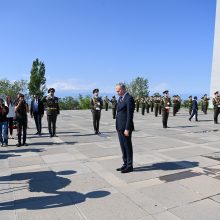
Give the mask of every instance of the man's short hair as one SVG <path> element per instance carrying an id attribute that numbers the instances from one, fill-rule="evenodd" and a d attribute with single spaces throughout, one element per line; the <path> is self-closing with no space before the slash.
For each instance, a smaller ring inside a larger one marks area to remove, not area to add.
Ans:
<path id="1" fill-rule="evenodd" d="M 116 84 L 116 86 L 120 86 L 125 92 L 126 90 L 126 85 L 123 83 L 120 83 Z"/>

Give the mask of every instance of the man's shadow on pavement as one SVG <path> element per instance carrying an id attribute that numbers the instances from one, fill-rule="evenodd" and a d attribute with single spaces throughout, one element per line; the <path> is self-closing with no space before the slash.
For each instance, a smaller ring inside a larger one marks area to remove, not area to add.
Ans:
<path id="1" fill-rule="evenodd" d="M 177 170 L 196 167 L 200 164 L 198 162 L 184 161 L 175 161 L 173 162 L 163 162 L 157 163 L 150 165 L 138 167 L 134 168 L 134 171 L 139 172 L 143 171 L 160 170 Z"/>
<path id="2" fill-rule="evenodd" d="M 0 204 L 0 210 L 28 209 L 31 210 L 43 209 L 54 208 L 72 205 L 84 202 L 88 198 L 99 198 L 104 197 L 110 195 L 110 192 L 106 191 L 96 191 L 90 192 L 85 194 L 74 191 L 58 191 L 67 186 L 71 183 L 70 179 L 63 177 L 63 175 L 71 175 L 77 172 L 76 171 L 69 170 L 65 171 L 58 172 L 50 171 L 46 171 L 23 173 L 19 173 L 0 177 L 0 184 L 10 183 L 10 181 L 23 181 L 22 184 L 28 183 L 28 191 L 33 192 L 51 194 L 47 196 L 33 197 L 29 197 L 24 199 L 20 199 L 12 201 L 2 202 Z M 25 189 L 22 185 L 20 188 L 16 188 L 14 191 Z M 0 194 L 9 193 L 6 191 L 1 193 L 0 189 Z M 12 187 L 9 192 L 13 191 Z"/>

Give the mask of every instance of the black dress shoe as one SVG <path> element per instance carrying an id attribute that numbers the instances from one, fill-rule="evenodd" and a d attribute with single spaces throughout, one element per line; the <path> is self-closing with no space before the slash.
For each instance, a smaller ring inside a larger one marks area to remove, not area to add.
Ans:
<path id="1" fill-rule="evenodd" d="M 121 169 L 121 173 L 126 173 L 133 172 L 133 167 L 128 167 L 122 170 Z"/>
<path id="2" fill-rule="evenodd" d="M 17 147 L 21 147 L 21 143 L 17 143 L 16 145 Z"/>
<path id="3" fill-rule="evenodd" d="M 121 171 L 125 169 L 127 167 L 124 165 L 121 167 L 116 169 L 116 171 Z"/>

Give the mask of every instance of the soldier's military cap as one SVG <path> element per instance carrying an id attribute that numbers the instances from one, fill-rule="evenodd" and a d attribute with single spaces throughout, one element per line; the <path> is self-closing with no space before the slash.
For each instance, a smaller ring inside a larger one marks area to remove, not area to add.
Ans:
<path id="1" fill-rule="evenodd" d="M 192 98 L 191 94 L 188 98 Z"/>
<path id="2" fill-rule="evenodd" d="M 170 91 L 166 90 L 162 93 L 165 94 L 166 94 Z"/>
<path id="3" fill-rule="evenodd" d="M 48 93 L 52 92 L 51 91 L 55 92 L 55 89 L 53 88 L 49 88 Z"/>
<path id="4" fill-rule="evenodd" d="M 100 91 L 99 90 L 98 88 L 97 88 L 93 90 L 93 94 Z"/>
<path id="5" fill-rule="evenodd" d="M 112 96 L 112 98 L 115 98 L 115 96 Z"/>
<path id="6" fill-rule="evenodd" d="M 203 97 L 208 95 L 206 94 L 205 93 Z"/>
<path id="7" fill-rule="evenodd" d="M 215 93 L 214 91 L 214 95 L 218 94 L 219 92 L 220 91 L 216 91 Z"/>

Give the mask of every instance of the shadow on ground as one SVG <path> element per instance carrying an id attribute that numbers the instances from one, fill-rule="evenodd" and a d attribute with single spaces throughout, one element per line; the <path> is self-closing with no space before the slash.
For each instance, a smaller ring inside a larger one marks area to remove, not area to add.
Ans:
<path id="1" fill-rule="evenodd" d="M 28 209 L 30 210 L 45 209 L 54 208 L 72 205 L 84 202 L 88 198 L 92 198 L 94 199 L 104 197 L 110 195 L 110 192 L 101 190 L 99 191 L 94 191 L 84 194 L 79 192 L 73 191 L 58 191 L 67 186 L 71 183 L 71 180 L 63 176 L 75 174 L 77 172 L 69 169 L 65 171 L 58 172 L 50 171 L 46 171 L 23 173 L 19 173 L 0 177 L 0 184 L 5 184 L 5 182 L 10 183 L 10 181 L 27 181 L 28 187 L 28 192 L 35 192 L 49 194 L 49 195 L 37 197 L 30 197 L 22 199 L 18 199 L 13 201 L 9 201 L 0 203 L 0 210 Z M 4 194 L 12 191 L 16 191 L 21 190 L 26 188 L 22 187 L 13 189 L 9 189 L 9 192 L 5 191 L 2 193 L 0 189 L 0 194 Z"/>
<path id="2" fill-rule="evenodd" d="M 145 171 L 158 170 L 177 170 L 196 167 L 200 164 L 198 162 L 184 161 L 175 161 L 173 162 L 165 162 L 157 163 L 150 165 L 145 166 L 137 167 L 134 168 L 134 171 L 139 172 Z"/>

